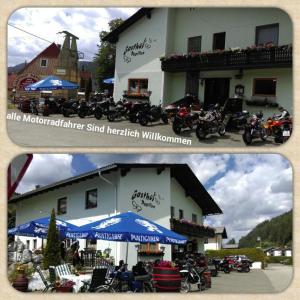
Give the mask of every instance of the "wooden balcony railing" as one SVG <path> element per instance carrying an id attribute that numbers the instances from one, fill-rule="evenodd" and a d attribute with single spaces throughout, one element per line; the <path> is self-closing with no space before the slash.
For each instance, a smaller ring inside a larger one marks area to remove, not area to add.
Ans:
<path id="1" fill-rule="evenodd" d="M 170 224 L 171 230 L 172 230 L 180 234 L 184 234 L 197 237 L 213 237 L 215 236 L 215 232 L 214 228 L 197 224 L 196 224 L 182 220 L 171 218 L 170 220 Z"/>
<path id="2" fill-rule="evenodd" d="M 161 70 L 168 72 L 204 71 L 215 70 L 238 69 L 269 68 L 288 67 L 292 67 L 292 47 L 288 45 L 280 46 L 265 48 L 244 49 L 236 51 L 223 51 L 208 53 L 192 53 L 188 55 L 173 55 L 165 58 L 161 58 Z"/>

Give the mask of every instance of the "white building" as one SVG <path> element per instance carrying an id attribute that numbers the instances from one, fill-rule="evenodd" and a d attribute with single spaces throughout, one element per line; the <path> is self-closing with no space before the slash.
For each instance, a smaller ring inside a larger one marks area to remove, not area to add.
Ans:
<path id="1" fill-rule="evenodd" d="M 216 227 L 215 230 L 215 236 L 206 239 L 204 245 L 204 250 L 220 250 L 222 249 L 222 245 L 223 239 L 227 239 L 227 235 L 226 228 L 224 227 Z"/>
<path id="2" fill-rule="evenodd" d="M 114 99 L 120 99 L 124 94 L 132 98 L 147 98 L 151 90 L 150 100 L 154 104 L 158 104 L 162 100 L 164 104 L 176 101 L 188 93 L 197 95 L 205 108 L 218 101 L 223 104 L 226 98 L 239 94 L 244 95 L 243 108 L 251 112 L 265 111 L 269 114 L 273 113 L 277 104 L 283 106 L 292 113 L 293 108 L 292 78 L 292 51 L 291 44 L 293 40 L 292 22 L 285 12 L 276 8 L 142 8 L 117 28 L 106 36 L 103 40 L 116 43 L 116 60 L 114 94 Z M 253 49 L 253 45 L 260 47 Z"/>
<path id="3" fill-rule="evenodd" d="M 222 214 L 221 210 L 202 185 L 187 164 L 114 164 L 90 172 L 45 186 L 15 197 L 10 200 L 9 205 L 15 205 L 16 211 L 16 226 L 34 219 L 49 216 L 54 207 L 58 218 L 68 221 L 77 225 L 82 225 L 92 220 L 99 220 L 117 213 L 132 211 L 165 227 L 173 230 L 188 237 L 189 242 L 183 252 L 190 250 L 197 252 L 204 252 L 204 239 L 213 235 L 215 230 L 202 226 L 196 226 L 203 224 L 203 217 L 207 215 Z M 112 249 L 111 255 L 118 261 L 125 258 L 126 243 L 118 242 L 113 242 L 98 240 L 96 245 L 97 249 L 102 251 L 108 247 Z M 21 237 L 19 238 L 31 248 L 39 248 L 42 240 L 35 238 Z M 137 261 L 137 251 L 134 243 L 129 243 L 129 266 Z M 177 246 L 163 245 L 166 247 L 164 259 L 169 260 L 176 255 Z M 80 240 L 81 250 L 90 245 L 86 240 Z"/>

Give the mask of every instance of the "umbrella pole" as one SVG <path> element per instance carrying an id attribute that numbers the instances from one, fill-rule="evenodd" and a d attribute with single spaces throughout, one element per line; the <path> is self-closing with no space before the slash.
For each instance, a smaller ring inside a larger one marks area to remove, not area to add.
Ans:
<path id="1" fill-rule="evenodd" d="M 129 243 L 127 240 L 126 249 L 126 263 L 127 265 L 128 257 L 128 247 Z"/>

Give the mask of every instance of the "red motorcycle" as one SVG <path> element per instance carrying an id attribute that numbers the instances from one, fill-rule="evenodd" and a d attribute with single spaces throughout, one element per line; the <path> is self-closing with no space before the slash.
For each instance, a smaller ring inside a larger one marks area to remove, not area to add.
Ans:
<path id="1" fill-rule="evenodd" d="M 274 115 L 274 116 L 269 118 L 264 126 L 266 130 L 267 135 L 270 136 L 274 136 L 274 141 L 277 143 L 283 143 L 287 141 L 291 135 L 292 131 L 292 118 L 280 119 L 279 119 Z"/>
<path id="2" fill-rule="evenodd" d="M 199 118 L 199 113 L 193 112 L 192 113 L 191 109 L 185 106 L 180 108 L 179 109 L 179 110 L 175 116 L 173 122 L 172 128 L 175 133 L 178 134 L 180 133 L 182 129 L 190 128 L 192 130 L 197 123 Z"/>

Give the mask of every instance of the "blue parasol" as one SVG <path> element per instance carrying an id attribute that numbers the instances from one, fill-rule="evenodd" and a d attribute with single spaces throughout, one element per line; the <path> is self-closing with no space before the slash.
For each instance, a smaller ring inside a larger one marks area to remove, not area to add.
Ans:
<path id="1" fill-rule="evenodd" d="M 106 78 L 108 79 L 104 79 L 103 82 L 103 83 L 110 84 L 114 84 L 115 81 L 114 78 Z"/>
<path id="2" fill-rule="evenodd" d="M 35 83 L 26 86 L 25 89 L 27 91 L 31 91 L 50 90 L 65 90 L 78 89 L 79 85 L 73 83 L 66 80 L 63 80 L 58 77 L 54 76 L 49 76 Z"/>

